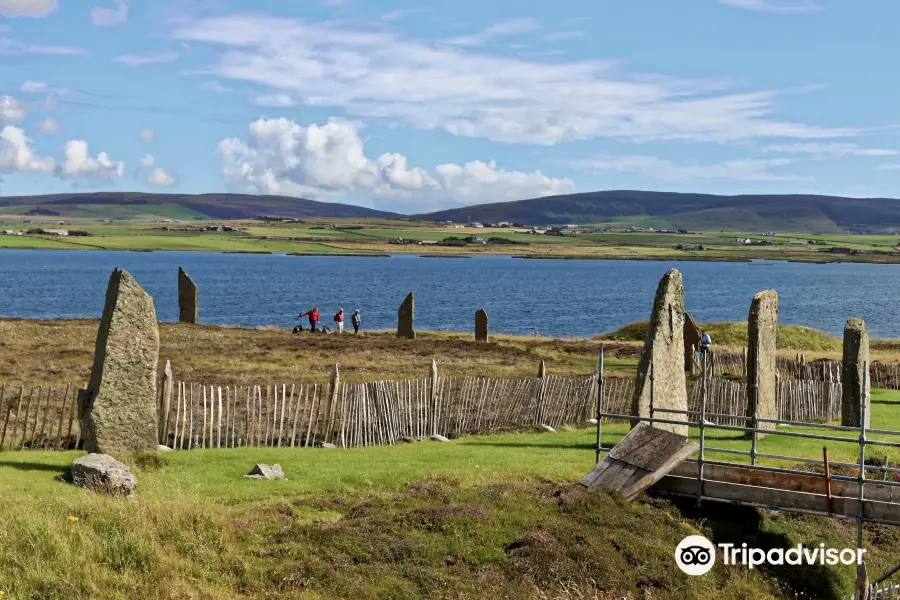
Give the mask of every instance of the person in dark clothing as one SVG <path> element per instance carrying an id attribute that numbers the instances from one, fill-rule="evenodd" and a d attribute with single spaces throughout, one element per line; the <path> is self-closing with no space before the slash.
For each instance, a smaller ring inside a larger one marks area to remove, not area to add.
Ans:
<path id="1" fill-rule="evenodd" d="M 313 308 L 306 312 L 299 315 L 299 319 L 307 315 L 309 320 L 311 331 L 316 332 L 319 319 L 319 311 L 317 306 L 314 306 Z"/>
<path id="2" fill-rule="evenodd" d="M 303 331 L 302 325 L 300 323 L 293 328 L 292 333 L 294 333 L 295 334 Z"/>
<path id="3" fill-rule="evenodd" d="M 354 313 L 352 317 L 352 325 L 354 329 L 354 333 L 358 333 L 361 323 L 360 312 L 358 308 Z"/>

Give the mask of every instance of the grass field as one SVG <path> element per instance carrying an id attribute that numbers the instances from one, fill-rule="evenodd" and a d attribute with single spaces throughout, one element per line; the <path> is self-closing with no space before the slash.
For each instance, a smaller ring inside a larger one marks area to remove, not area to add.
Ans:
<path id="1" fill-rule="evenodd" d="M 130 213 L 113 223 L 102 223 L 103 212 L 94 213 L 83 206 L 77 212 L 64 217 L 72 222 L 67 228 L 87 231 L 91 236 L 63 239 L 47 236 L 0 236 L 0 248 L 67 248 L 90 249 L 342 253 L 364 252 L 417 253 L 496 253 L 549 258 L 625 258 L 671 260 L 788 260 L 812 262 L 900 262 L 896 236 L 883 235 L 811 234 L 796 233 L 762 237 L 758 231 L 745 233 L 706 231 L 694 234 L 664 234 L 656 232 L 621 232 L 589 233 L 571 237 L 523 234 L 507 228 L 446 228 L 434 223 L 401 220 L 365 219 L 316 219 L 294 223 L 268 223 L 260 221 L 235 221 L 230 223 L 245 229 L 240 232 L 190 232 L 183 229 L 210 224 L 207 220 L 189 221 L 197 216 L 185 210 L 150 215 Z M 417 241 L 439 241 L 451 236 L 462 237 L 504 238 L 517 244 L 469 244 L 464 247 L 390 244 L 391 239 L 400 238 Z M 22 217 L 7 210 L 0 218 L 0 228 L 24 229 L 42 226 L 55 228 L 60 217 L 29 217 L 32 223 L 25 224 Z M 773 242 L 771 246 L 748 246 L 735 243 L 738 236 Z M 857 255 L 835 254 L 822 251 L 835 246 L 856 251 Z M 676 245 L 703 245 L 703 251 L 675 249 Z M 183 223 L 162 223 L 162 218 L 183 219 Z M 812 245 L 789 243 L 796 240 L 807 241 Z M 21 213 L 30 207 L 14 207 Z M 166 206 L 155 206 L 158 212 Z"/>
<path id="2" fill-rule="evenodd" d="M 671 557 L 675 546 L 686 534 L 702 533 L 716 542 L 743 542 L 763 548 L 822 543 L 839 548 L 855 545 L 855 526 L 841 521 L 711 505 L 699 512 L 690 504 L 649 497 L 628 504 L 603 492 L 587 492 L 575 483 L 593 465 L 592 430 L 570 430 L 552 434 L 516 434 L 353 450 L 297 449 L 205 450 L 163 454 L 161 466 L 137 456 L 130 461 L 140 481 L 136 498 L 124 501 L 98 497 L 60 481 L 77 452 L 0 453 L 0 588 L 11 598 L 372 598 L 788 598 L 802 590 L 807 597 L 834 600 L 850 590 L 855 574 L 851 567 L 745 570 L 718 565 L 705 577 L 691 578 L 678 571 Z M 900 560 L 900 535 L 895 528 L 869 525 L 865 536 L 870 574 L 881 573 Z M 240 478 L 254 463 L 281 463 L 289 481 L 259 482 Z M 773 435 L 760 442 L 763 452 L 784 449 Z"/>
<path id="3" fill-rule="evenodd" d="M 855 547 L 855 525 L 840 520 L 706 504 L 703 508 L 650 494 L 630 504 L 604 492 L 587 492 L 576 483 L 593 465 L 594 430 L 567 427 L 556 433 L 520 433 L 358 449 L 254 448 L 185 451 L 127 458 L 140 482 L 134 499 L 118 500 L 90 494 L 63 481 L 76 452 L 0 452 L 0 589 L 4 600 L 285 598 L 290 599 L 470 598 L 579 599 L 747 599 L 808 597 L 835 600 L 850 592 L 856 573 L 851 567 L 768 568 L 750 571 L 718 564 L 706 577 L 688 577 L 676 568 L 671 554 L 684 536 L 701 532 L 715 542 L 734 542 L 764 548 L 825 544 L 835 548 Z M 433 357 L 445 374 L 533 377 L 542 358 L 551 374 L 586 374 L 593 371 L 600 341 L 497 336 L 488 344 L 476 344 L 469 335 L 422 332 L 416 340 L 399 340 L 389 331 L 356 336 L 296 336 L 281 330 L 162 324 L 160 365 L 171 359 L 178 379 L 220 383 L 325 381 L 332 363 L 341 363 L 345 382 L 424 375 Z M 98 323 L 94 320 L 52 321 L 0 320 L 0 380 L 40 383 L 87 379 Z M 867 524 L 865 544 L 869 574 L 876 577 L 900 561 L 900 528 Z M 630 340 L 641 326 L 633 324 L 618 331 L 621 341 L 605 341 L 610 374 L 632 377 L 641 343 Z M 759 441 L 760 452 L 819 459 L 823 442 L 770 435 Z M 873 427 L 900 430 L 900 392 L 873 391 Z M 248 481 L 240 477 L 256 463 L 280 463 L 288 481 Z M 787 327 L 778 333 L 792 344 L 832 348 L 833 338 Z M 750 443 L 729 432 L 706 430 L 709 447 L 747 450 Z M 847 443 L 827 442 L 832 461 L 857 462 L 857 446 L 849 434 Z M 725 323 L 708 327 L 718 339 L 741 343 L 745 324 Z M 606 424 L 603 441 L 611 446 L 627 432 L 626 424 Z M 900 450 L 872 448 L 867 456 L 900 464 Z M 738 460 L 743 457 L 707 451 L 708 459 Z"/>

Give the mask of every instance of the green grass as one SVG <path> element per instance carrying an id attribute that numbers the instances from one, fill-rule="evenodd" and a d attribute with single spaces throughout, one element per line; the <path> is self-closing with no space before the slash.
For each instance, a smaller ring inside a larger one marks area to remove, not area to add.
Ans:
<path id="1" fill-rule="evenodd" d="M 512 434 L 349 450 L 308 448 L 278 449 L 197 450 L 162 454 L 160 460 L 130 459 L 140 482 L 136 497 L 125 501 L 99 497 L 61 481 L 77 452 L 0 453 L 0 589 L 8 598 L 357 598 L 702 598 L 788 598 L 801 591 L 808 597 L 835 599 L 850 591 L 855 574 L 850 567 L 811 567 L 746 571 L 718 564 L 707 577 L 688 578 L 675 568 L 671 553 L 683 536 L 700 532 L 716 542 L 730 541 L 764 548 L 823 543 L 840 549 L 855 544 L 855 526 L 838 520 L 715 505 L 697 509 L 692 504 L 647 496 L 630 504 L 604 492 L 586 491 L 574 483 L 593 466 L 594 431 L 572 428 L 553 434 Z M 876 577 L 900 560 L 900 529 L 869 525 L 866 536 L 869 574 Z M 900 429 L 900 393 L 877 390 L 873 395 L 873 426 Z M 760 441 L 760 451 L 819 458 L 822 443 L 770 435 Z M 288 481 L 252 481 L 241 478 L 254 463 L 281 463 Z M 831 460 L 855 461 L 852 452 L 828 443 Z M 606 425 L 604 440 L 611 444 L 627 430 L 625 425 Z M 720 439 L 708 431 L 709 443 L 724 447 L 747 446 L 745 441 Z"/>
<path id="2" fill-rule="evenodd" d="M 776 344 L 779 349 L 790 349 L 798 351 L 823 352 L 833 352 L 840 351 L 842 346 L 841 340 L 825 332 L 804 326 L 777 324 Z M 748 338 L 746 322 L 717 322 L 698 324 L 700 328 L 708 332 L 715 346 L 746 347 Z M 618 341 L 643 341 L 648 326 L 648 321 L 637 321 L 624 326 L 612 332 L 600 335 L 597 339 L 606 339 Z"/>

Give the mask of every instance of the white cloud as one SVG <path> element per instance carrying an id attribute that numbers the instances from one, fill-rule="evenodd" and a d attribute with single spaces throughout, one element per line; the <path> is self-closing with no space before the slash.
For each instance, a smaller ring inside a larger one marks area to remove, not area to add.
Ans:
<path id="1" fill-rule="evenodd" d="M 153 64 L 173 62 L 179 58 L 179 53 L 170 51 L 150 54 L 129 54 L 117 56 L 114 61 L 130 66 L 140 66 Z"/>
<path id="2" fill-rule="evenodd" d="M 653 156 L 637 155 L 602 156 L 569 162 L 569 165 L 589 171 L 635 174 L 666 182 L 674 182 L 761 181 L 776 181 L 803 180 L 803 177 L 779 174 L 770 170 L 792 164 L 795 160 L 787 159 L 755 160 L 745 159 L 706 164 L 696 163 L 676 163 Z"/>
<path id="3" fill-rule="evenodd" d="M 572 61 L 517 58 L 412 40 L 390 30 L 346 30 L 343 25 L 245 14 L 187 20 L 171 35 L 179 40 L 216 45 L 224 49 L 209 71 L 221 78 L 262 84 L 270 94 L 285 94 L 303 105 L 339 108 L 350 117 L 376 118 L 425 130 L 439 129 L 461 136 L 487 138 L 495 141 L 546 144 L 599 137 L 638 140 L 738 141 L 759 138 L 825 139 L 856 135 L 854 128 L 826 128 L 776 118 L 778 91 L 725 93 L 722 81 L 628 74 L 611 61 Z"/>
<path id="4" fill-rule="evenodd" d="M 853 143 L 825 142 L 813 142 L 809 143 L 778 144 L 765 147 L 764 152 L 792 153 L 813 155 L 824 158 L 833 158 L 849 156 L 890 156 L 900 154 L 898 150 L 875 148 L 865 148 Z"/>
<path id="5" fill-rule="evenodd" d="M 177 185 L 177 179 L 161 168 L 154 168 L 146 180 L 147 184 L 152 186 L 169 188 Z"/>
<path id="6" fill-rule="evenodd" d="M 27 80 L 20 87 L 20 91 L 27 93 L 47 92 L 49 86 L 44 82 L 39 82 Z"/>
<path id="7" fill-rule="evenodd" d="M 786 14 L 798 14 L 815 12 L 821 10 L 822 6 L 817 2 L 810 0 L 718 0 L 721 4 L 753 11 Z"/>
<path id="8" fill-rule="evenodd" d="M 0 96 L 0 125 L 20 121 L 25 115 L 25 110 L 12 96 Z"/>
<path id="9" fill-rule="evenodd" d="M 880 170 L 900 170 L 900 164 L 883 164 L 876 167 Z"/>
<path id="10" fill-rule="evenodd" d="M 580 30 L 563 30 L 559 31 L 555 31 L 546 33 L 541 35 L 540 38 L 545 41 L 562 41 L 584 37 L 586 33 Z"/>
<path id="11" fill-rule="evenodd" d="M 155 132 L 151 129 L 146 129 L 141 131 L 140 131 L 138 135 L 141 140 L 148 141 L 153 141 L 155 137 Z"/>
<path id="12" fill-rule="evenodd" d="M 95 158 L 90 155 L 87 142 L 82 140 L 71 140 L 65 144 L 62 154 L 62 160 L 56 170 L 57 175 L 62 179 L 83 178 L 97 180 L 109 180 L 124 175 L 124 163 L 111 160 L 106 152 L 101 152 Z"/>
<path id="13" fill-rule="evenodd" d="M 113 0 L 116 8 L 106 8 L 95 6 L 90 13 L 94 26 L 116 26 L 124 24 L 127 20 L 128 16 L 128 4 L 126 0 Z"/>
<path id="14" fill-rule="evenodd" d="M 358 195 L 364 198 L 380 198 L 420 211 L 441 206 L 510 200 L 572 192 L 575 184 L 569 179 L 553 179 L 538 172 L 530 173 L 501 170 L 492 162 L 473 161 L 464 165 L 440 164 L 431 172 L 409 165 L 403 154 L 387 153 L 375 159 L 367 158 L 359 132 L 352 123 L 333 119 L 322 125 L 303 126 L 295 122 L 282 119 L 259 119 L 251 123 L 247 142 L 231 137 L 220 142 L 218 149 L 223 165 L 223 177 L 232 187 L 255 193 L 287 195 L 325 200 L 347 195 Z"/>
<path id="15" fill-rule="evenodd" d="M 31 147 L 32 140 L 25 136 L 24 130 L 11 126 L 6 126 L 0 133 L 0 172 L 4 173 L 25 172 L 52 172 L 55 164 L 53 158 L 39 157 Z"/>
<path id="16" fill-rule="evenodd" d="M 63 55 L 84 55 L 89 53 L 81 48 L 67 46 L 54 46 L 26 44 L 0 35 L 0 54 L 12 55 L 21 54 Z"/>
<path id="17" fill-rule="evenodd" d="M 226 93 L 232 91 L 231 88 L 225 87 L 220 83 L 216 81 L 208 81 L 203 83 L 199 86 L 201 90 L 207 91 L 215 93 Z"/>
<path id="18" fill-rule="evenodd" d="M 161 168 L 153 168 L 155 163 L 155 159 L 152 155 L 148 154 L 141 159 L 138 174 L 144 178 L 145 183 L 152 186 L 159 187 L 175 187 L 178 183 L 177 178 Z"/>
<path id="19" fill-rule="evenodd" d="M 0 15 L 7 17 L 20 17 L 25 16 L 39 18 L 46 16 L 58 8 L 58 0 L 0 0 Z"/>
<path id="20" fill-rule="evenodd" d="M 37 132 L 50 134 L 63 132 L 63 127 L 51 117 L 48 117 L 34 126 L 34 128 Z"/>
<path id="21" fill-rule="evenodd" d="M 527 18 L 517 18 L 503 21 L 492 26 L 486 28 L 480 32 L 471 35 L 452 38 L 448 42 L 455 45 L 464 46 L 483 46 L 496 38 L 514 36 L 530 33 L 540 28 L 538 23 L 535 19 Z"/>
<path id="22" fill-rule="evenodd" d="M 300 103 L 293 99 L 287 94 L 262 94 L 254 97 L 252 101 L 255 105 L 267 107 L 276 107 L 281 108 L 294 106 Z"/>

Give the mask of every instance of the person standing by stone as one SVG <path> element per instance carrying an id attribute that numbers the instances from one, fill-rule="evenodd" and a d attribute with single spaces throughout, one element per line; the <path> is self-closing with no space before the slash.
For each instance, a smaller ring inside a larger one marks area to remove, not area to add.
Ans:
<path id="1" fill-rule="evenodd" d="M 298 318 L 308 316 L 309 321 L 312 332 L 316 332 L 319 319 L 319 311 L 317 306 L 315 306 L 306 312 L 299 315 Z"/>
<path id="2" fill-rule="evenodd" d="M 361 324 L 360 311 L 359 309 L 356 309 L 351 319 L 355 334 L 358 334 L 359 329 Z"/>
<path id="3" fill-rule="evenodd" d="M 711 344 L 711 337 L 706 331 L 702 331 L 700 345 L 701 354 L 704 355 L 708 354 Z"/>
<path id="4" fill-rule="evenodd" d="M 344 332 L 344 309 L 340 308 L 338 312 L 335 314 L 334 319 L 337 328 L 337 332 L 341 334 Z"/>

